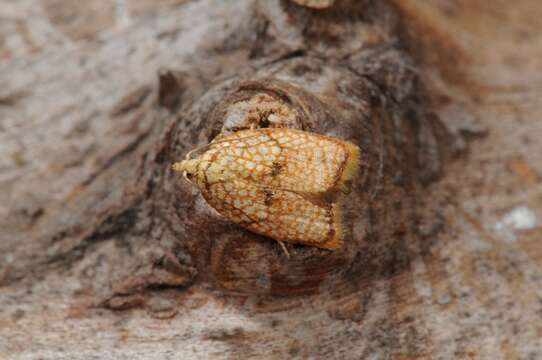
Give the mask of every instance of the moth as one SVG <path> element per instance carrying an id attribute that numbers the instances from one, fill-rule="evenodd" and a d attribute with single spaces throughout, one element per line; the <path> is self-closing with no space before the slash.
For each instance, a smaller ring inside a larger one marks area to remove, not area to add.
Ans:
<path id="1" fill-rule="evenodd" d="M 286 252 L 283 242 L 308 245 L 331 250 L 341 247 L 344 235 L 343 220 L 343 203 L 348 186 L 358 171 L 360 158 L 360 148 L 352 143 L 325 135 L 288 128 L 259 128 L 239 131 L 218 137 L 202 148 L 191 151 L 184 160 L 173 164 L 172 169 L 181 173 L 198 187 L 208 204 L 228 220 L 255 233 L 263 235 L 278 241 Z"/>

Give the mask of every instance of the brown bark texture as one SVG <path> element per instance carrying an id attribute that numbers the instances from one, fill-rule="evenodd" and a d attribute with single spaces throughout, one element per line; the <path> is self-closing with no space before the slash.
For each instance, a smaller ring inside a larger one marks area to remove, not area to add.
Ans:
<path id="1" fill-rule="evenodd" d="M 329 1 L 101 0 L 82 2 L 63 0 L 8 0 L 0 3 L 0 359 L 199 359 L 542 359 L 542 128 L 540 104 L 542 89 L 542 9 L 536 0 L 501 1 L 343 0 Z M 361 148 L 361 167 L 350 185 L 345 206 L 345 246 L 334 251 L 287 243 L 288 259 L 276 241 L 249 232 L 227 221 L 207 204 L 196 187 L 171 170 L 171 164 L 219 135 L 256 127 L 286 127 L 325 134 L 353 142 Z"/>

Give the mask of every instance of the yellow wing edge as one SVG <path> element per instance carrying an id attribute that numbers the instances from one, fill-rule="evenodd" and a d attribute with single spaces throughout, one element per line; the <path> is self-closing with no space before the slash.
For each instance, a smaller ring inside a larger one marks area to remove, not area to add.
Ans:
<path id="1" fill-rule="evenodd" d="M 346 187 L 346 183 L 355 178 L 358 174 L 360 163 L 360 148 L 356 145 L 345 140 L 343 143 L 347 149 L 348 155 L 345 165 L 345 167 L 338 181 L 338 187 L 341 191 L 341 193 L 337 200 L 332 206 L 333 214 L 333 225 L 335 233 L 332 239 L 323 244 L 325 248 L 333 250 L 342 247 L 345 233 L 343 208 L 346 195 L 343 191 Z"/>

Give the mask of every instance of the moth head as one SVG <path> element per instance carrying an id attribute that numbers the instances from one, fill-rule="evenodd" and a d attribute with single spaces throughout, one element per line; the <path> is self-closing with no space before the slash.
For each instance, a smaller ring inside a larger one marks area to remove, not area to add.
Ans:
<path id="1" fill-rule="evenodd" d="M 199 161 L 198 159 L 187 159 L 173 164 L 172 167 L 173 170 L 178 172 L 182 172 L 184 177 L 188 179 L 188 180 L 193 176 L 196 174 Z"/>

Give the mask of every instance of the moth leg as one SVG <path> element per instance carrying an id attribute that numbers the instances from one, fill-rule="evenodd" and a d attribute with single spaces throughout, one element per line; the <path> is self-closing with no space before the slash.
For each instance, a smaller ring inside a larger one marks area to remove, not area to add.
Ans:
<path id="1" fill-rule="evenodd" d="M 283 241 L 277 240 L 277 241 L 280 245 L 287 258 L 290 259 L 290 255 Z"/>

